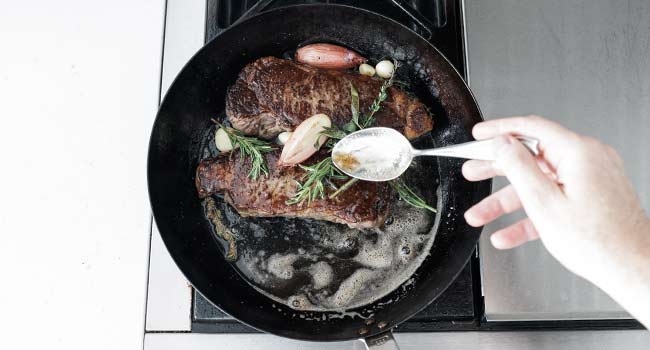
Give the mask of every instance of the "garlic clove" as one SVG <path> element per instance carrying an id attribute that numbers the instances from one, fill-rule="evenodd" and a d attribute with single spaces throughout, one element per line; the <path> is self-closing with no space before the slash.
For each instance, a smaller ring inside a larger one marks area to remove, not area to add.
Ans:
<path id="1" fill-rule="evenodd" d="M 394 72 L 395 67 L 394 66 L 393 62 L 392 62 L 388 60 L 385 60 L 378 62 L 375 68 L 376 70 L 376 74 L 382 78 L 387 79 L 391 78 Z"/>
<path id="2" fill-rule="evenodd" d="M 359 66 L 359 73 L 363 75 L 369 76 L 371 77 L 375 75 L 375 67 L 374 69 L 371 65 L 364 63 Z"/>
<path id="3" fill-rule="evenodd" d="M 215 136 L 215 144 L 217 149 L 221 152 L 228 152 L 232 150 L 233 146 L 231 141 L 227 133 L 223 128 L 220 128 L 216 131 Z"/>
<path id="4" fill-rule="evenodd" d="M 294 132 L 288 131 L 284 131 L 278 135 L 277 140 L 278 144 L 282 145 L 286 144 L 286 143 L 293 133 Z"/>

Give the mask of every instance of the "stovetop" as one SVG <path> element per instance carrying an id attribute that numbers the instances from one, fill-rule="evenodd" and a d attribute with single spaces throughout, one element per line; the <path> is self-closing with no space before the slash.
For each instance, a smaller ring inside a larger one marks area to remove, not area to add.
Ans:
<path id="1" fill-rule="evenodd" d="M 463 47 L 463 32 L 460 2 L 456 0 L 413 0 L 407 1 L 375 0 L 334 0 L 324 1 L 302 0 L 277 0 L 264 7 L 265 10 L 289 5 L 311 3 L 332 3 L 349 5 L 373 11 L 398 21 L 425 37 L 446 56 L 464 77 L 465 63 Z M 458 330 L 475 328 L 482 314 L 483 304 L 480 292 L 478 260 L 474 256 L 449 288 L 429 306 L 395 329 L 397 332 L 406 331 Z M 254 332 L 256 331 L 238 322 L 218 309 L 194 290 L 192 306 L 192 332 L 213 333 Z M 207 42 L 236 22 L 239 17 L 257 4 L 258 0 L 207 0 L 206 31 L 205 41 Z M 411 16 L 399 6 L 408 6 L 410 11 L 418 11 L 424 19 Z"/>

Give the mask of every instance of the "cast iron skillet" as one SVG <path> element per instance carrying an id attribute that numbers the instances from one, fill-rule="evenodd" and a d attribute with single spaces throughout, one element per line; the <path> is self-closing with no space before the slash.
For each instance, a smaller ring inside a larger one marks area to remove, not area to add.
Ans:
<path id="1" fill-rule="evenodd" d="M 427 306 L 447 288 L 464 266 L 473 252 L 481 229 L 469 227 L 463 218 L 463 212 L 490 192 L 490 182 L 470 183 L 461 176 L 461 160 L 441 158 L 435 163 L 439 179 L 439 224 L 430 254 L 414 275 L 414 282 L 395 291 L 370 305 L 354 310 L 363 315 L 374 313 L 372 324 L 368 325 L 360 317 L 347 317 L 316 321 L 312 319 L 319 313 L 296 311 L 272 301 L 252 288 L 224 258 L 223 250 L 210 229 L 194 187 L 194 177 L 204 133 L 211 125 L 210 118 L 223 112 L 226 91 L 246 64 L 264 56 L 281 56 L 305 43 L 323 41 L 343 44 L 370 58 L 392 57 L 402 62 L 399 74 L 414 83 L 419 98 L 433 109 L 436 123 L 430 137 L 433 144 L 440 146 L 471 141 L 471 126 L 482 120 L 479 109 L 469 89 L 450 63 L 440 52 L 419 36 L 400 24 L 378 14 L 346 6 L 318 4 L 287 7 L 266 12 L 235 25 L 207 44 L 185 66 L 168 91 L 160 107 L 151 136 L 148 161 L 148 179 L 150 199 L 156 223 L 166 246 L 177 265 L 196 289 L 219 308 L 244 323 L 262 331 L 290 338 L 318 341 L 350 340 L 365 337 L 380 342 L 390 341 L 390 329 Z M 431 186 L 435 186 L 435 179 L 430 179 Z"/>

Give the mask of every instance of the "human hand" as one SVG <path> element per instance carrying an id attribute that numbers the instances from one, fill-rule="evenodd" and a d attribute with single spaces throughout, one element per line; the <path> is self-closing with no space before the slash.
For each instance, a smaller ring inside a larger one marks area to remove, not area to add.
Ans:
<path id="1" fill-rule="evenodd" d="M 513 248 L 528 241 L 540 238 L 550 253 L 571 270 L 597 284 L 603 284 L 608 272 L 617 273 L 616 264 L 627 266 L 625 271 L 634 270 L 629 261 L 630 255 L 637 253 L 647 258 L 650 247 L 650 223 L 630 182 L 623 172 L 623 162 L 614 149 L 594 139 L 576 134 L 555 123 L 540 117 L 532 116 L 493 120 L 477 124 L 472 131 L 476 140 L 498 137 L 495 143 L 496 162 L 470 160 L 463 165 L 463 174 L 468 180 L 477 181 L 504 174 L 512 184 L 481 201 L 465 213 L 466 221 L 473 226 L 482 226 L 505 214 L 513 212 L 523 207 L 528 217 L 491 235 L 492 244 L 499 249 Z M 538 138 L 541 154 L 535 158 L 515 138 L 506 135 L 523 135 Z"/>

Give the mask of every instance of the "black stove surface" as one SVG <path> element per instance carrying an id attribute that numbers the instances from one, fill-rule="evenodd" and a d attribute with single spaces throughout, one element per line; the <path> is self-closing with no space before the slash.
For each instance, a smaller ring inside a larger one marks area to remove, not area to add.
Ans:
<path id="1" fill-rule="evenodd" d="M 266 9 L 296 4 L 315 3 L 331 3 L 351 5 L 378 13 L 391 18 L 407 26 L 425 37 L 431 36 L 429 41 L 446 56 L 462 75 L 464 74 L 463 32 L 460 4 L 459 0 L 418 0 L 396 1 L 409 4 L 427 19 L 426 26 L 411 17 L 391 0 L 331 0 L 327 1 L 299 0 L 275 0 Z M 481 315 L 482 303 L 479 293 L 478 263 L 477 258 L 472 258 L 456 280 L 442 295 L 426 308 L 409 320 L 397 327 L 394 331 L 421 331 L 474 329 Z M 256 331 L 238 322 L 218 309 L 194 290 L 192 309 L 192 332 L 219 333 L 246 332 Z M 258 0 L 207 0 L 206 33 L 206 43 L 232 24 L 244 13 L 258 2 Z"/>

